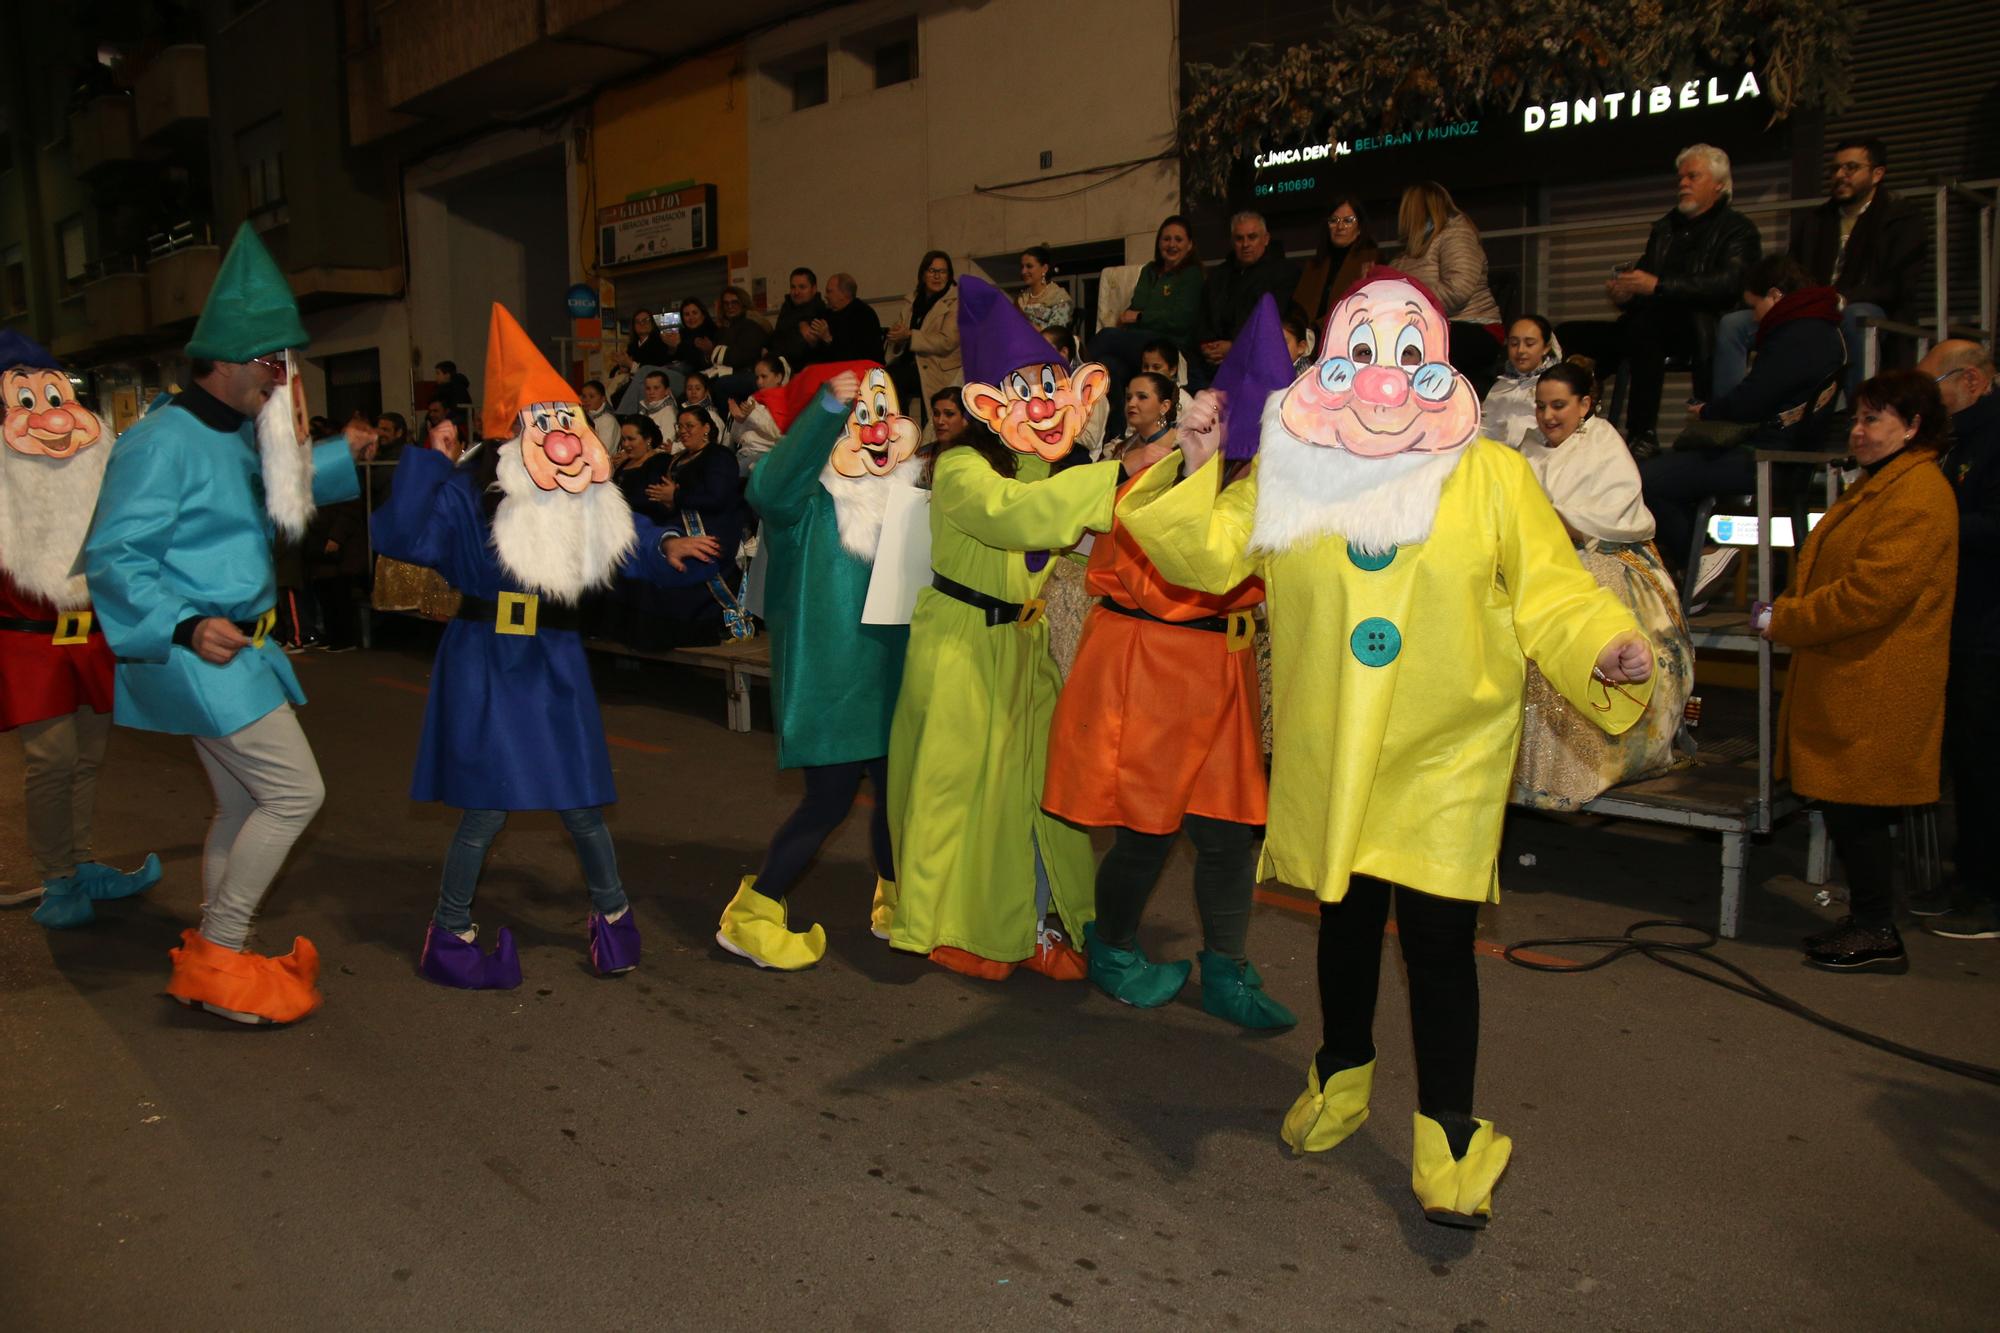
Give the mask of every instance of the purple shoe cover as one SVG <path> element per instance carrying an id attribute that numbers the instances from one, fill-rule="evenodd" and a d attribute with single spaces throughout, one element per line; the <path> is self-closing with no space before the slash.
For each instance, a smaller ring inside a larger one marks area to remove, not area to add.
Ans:
<path id="1" fill-rule="evenodd" d="M 632 970 L 639 964 L 641 953 L 641 939 L 632 913 L 629 909 L 614 923 L 600 913 L 592 910 L 589 917 L 590 958 L 599 975 L 612 975 Z"/>
<path id="2" fill-rule="evenodd" d="M 513 989 L 521 983 L 521 975 L 518 957 L 511 932 L 503 927 L 497 934 L 496 947 L 491 955 L 482 954 L 476 943 L 465 942 L 456 934 L 439 926 L 433 920 L 428 927 L 419 964 L 420 975 L 440 985 L 464 989 Z"/>

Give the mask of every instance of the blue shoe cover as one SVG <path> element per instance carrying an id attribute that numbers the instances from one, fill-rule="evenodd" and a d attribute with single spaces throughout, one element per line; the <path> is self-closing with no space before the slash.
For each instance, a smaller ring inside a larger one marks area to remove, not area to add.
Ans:
<path id="1" fill-rule="evenodd" d="M 129 873 L 119 872 L 113 867 L 97 862 L 83 863 L 75 869 L 74 878 L 91 899 L 98 901 L 114 900 L 134 896 L 150 889 L 161 880 L 163 872 L 158 855 L 149 853 L 141 867 Z"/>
<path id="2" fill-rule="evenodd" d="M 94 920 L 95 912 L 92 900 L 81 882 L 73 876 L 45 882 L 43 898 L 31 916 L 34 921 L 49 929 L 68 929 L 83 926 Z"/>

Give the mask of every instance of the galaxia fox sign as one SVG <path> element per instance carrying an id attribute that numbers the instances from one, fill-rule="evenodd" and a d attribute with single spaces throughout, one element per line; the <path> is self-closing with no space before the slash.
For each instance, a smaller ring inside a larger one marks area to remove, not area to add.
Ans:
<path id="1" fill-rule="evenodd" d="M 1573 128 L 1598 122 L 1652 116 L 1726 105 L 1762 96 L 1756 74 L 1746 71 L 1731 91 L 1725 79 L 1717 77 L 1557 101 L 1546 105 L 1530 105 L 1523 109 L 1522 129 L 1525 133 Z"/>

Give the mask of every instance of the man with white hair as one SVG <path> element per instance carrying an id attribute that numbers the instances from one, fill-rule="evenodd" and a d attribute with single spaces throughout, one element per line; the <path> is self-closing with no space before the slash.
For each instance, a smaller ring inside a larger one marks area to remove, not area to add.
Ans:
<path id="1" fill-rule="evenodd" d="M 320 1003 L 317 951 L 303 936 L 284 957 L 261 957 L 247 949 L 253 918 L 288 853 L 324 801 L 322 778 L 293 708 L 306 700 L 292 667 L 271 632 L 275 620 L 274 531 L 297 540 L 319 506 L 357 498 L 357 460 L 372 456 L 377 432 L 363 424 L 315 445 L 305 438 L 305 404 L 297 373 L 297 353 L 309 341 L 290 287 L 254 230 L 245 223 L 224 260 L 188 346 L 192 385 L 124 433 L 110 457 L 83 559 L 97 618 L 117 659 L 115 720 L 125 727 L 191 736 L 217 798 L 203 856 L 204 901 L 200 927 L 183 931 L 167 992 L 182 1002 L 243 1023 L 289 1022 L 305 1016 Z"/>
<path id="2" fill-rule="evenodd" d="M 1228 353 L 1235 339 L 1264 295 L 1269 294 L 1283 307 L 1297 286 L 1297 270 L 1281 253 L 1272 251 L 1267 223 L 1261 214 L 1247 209 L 1231 217 L 1231 256 L 1209 271 L 1204 277 L 1201 312 L 1196 334 L 1198 354 L 1189 364 L 1190 377 L 1196 386 L 1207 385 Z"/>
<path id="3" fill-rule="evenodd" d="M 1645 251 L 1635 265 L 1621 265 L 1605 286 L 1608 297 L 1622 312 L 1616 321 L 1570 321 L 1557 328 L 1558 339 L 1571 353 L 1591 356 L 1603 373 L 1620 366 L 1627 379 L 1626 438 L 1641 457 L 1657 449 L 1655 434 L 1668 356 L 1685 356 L 1694 364 L 1694 399 L 1707 400 L 1719 319 L 1741 303 L 1743 273 L 1763 252 L 1756 224 L 1729 205 L 1733 185 L 1728 154 L 1708 144 L 1698 144 L 1683 149 L 1677 157 L 1677 204 L 1652 225 Z"/>

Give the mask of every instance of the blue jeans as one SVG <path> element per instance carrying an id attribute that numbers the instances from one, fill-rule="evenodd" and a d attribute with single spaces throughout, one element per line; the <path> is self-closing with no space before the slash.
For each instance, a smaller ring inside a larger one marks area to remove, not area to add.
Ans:
<path id="1" fill-rule="evenodd" d="M 1712 396 L 1718 399 L 1739 385 L 1747 375 L 1750 355 L 1754 347 L 1758 321 L 1752 312 L 1746 309 L 1724 315 L 1718 324 L 1712 380 Z M 1869 303 L 1848 303 L 1842 312 L 1842 334 L 1846 346 L 1847 370 L 1845 386 L 1850 397 L 1863 378 L 1864 331 L 1860 322 L 1866 318 L 1886 318 L 1885 308 Z"/>
<path id="2" fill-rule="evenodd" d="M 471 910 L 478 880 L 490 846 L 508 820 L 508 811 L 469 809 L 464 811 L 445 860 L 435 921 L 439 927 L 459 933 L 472 926 Z M 600 809 L 594 807 L 560 811 L 560 816 L 575 845 L 593 908 L 604 915 L 613 915 L 630 905 L 618 875 L 614 845 Z"/>

